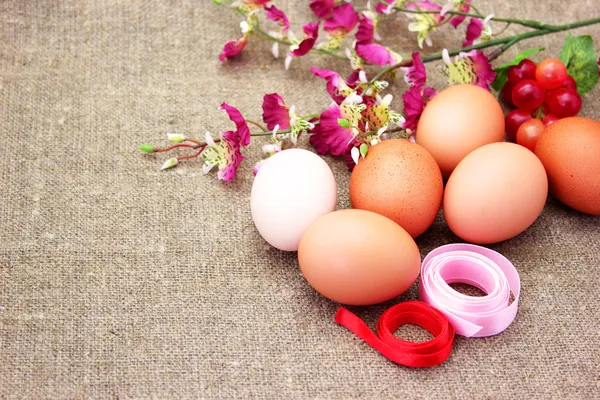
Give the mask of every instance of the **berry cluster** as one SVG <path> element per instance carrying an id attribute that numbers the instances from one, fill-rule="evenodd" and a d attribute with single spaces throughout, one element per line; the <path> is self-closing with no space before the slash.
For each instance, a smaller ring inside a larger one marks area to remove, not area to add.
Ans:
<path id="1" fill-rule="evenodd" d="M 501 95 L 507 105 L 515 108 L 506 115 L 506 131 L 508 139 L 526 147 L 533 151 L 537 142 L 545 127 L 560 119 L 577 115 L 581 109 L 582 99 L 578 93 L 575 80 L 569 75 L 566 67 L 562 61 L 554 58 L 543 60 L 539 65 L 528 59 L 522 60 L 519 64 L 508 69 L 508 81 L 502 90 Z"/>

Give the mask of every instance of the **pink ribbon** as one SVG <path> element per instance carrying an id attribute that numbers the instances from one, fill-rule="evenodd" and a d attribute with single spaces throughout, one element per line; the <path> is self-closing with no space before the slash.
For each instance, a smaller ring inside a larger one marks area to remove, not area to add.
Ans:
<path id="1" fill-rule="evenodd" d="M 479 246 L 468 244 L 451 244 L 437 248 L 428 254 L 422 264 L 419 292 L 421 300 L 442 312 L 454 327 L 457 334 L 468 337 L 482 337 L 495 335 L 505 330 L 513 321 L 517 313 L 520 290 L 520 281 L 518 273 L 512 263 L 502 255 L 492 250 Z M 488 294 L 482 297 L 467 296 L 454 290 L 449 284 L 458 282 L 473 285 Z M 514 298 L 511 303 L 511 292 Z"/>

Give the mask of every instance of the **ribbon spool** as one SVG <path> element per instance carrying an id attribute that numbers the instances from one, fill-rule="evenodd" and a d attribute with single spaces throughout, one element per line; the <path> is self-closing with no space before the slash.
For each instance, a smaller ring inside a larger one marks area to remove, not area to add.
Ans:
<path id="1" fill-rule="evenodd" d="M 335 321 L 350 330 L 389 360 L 402 365 L 412 367 L 429 367 L 441 364 L 449 357 L 454 339 L 454 329 L 442 313 L 422 302 L 416 301 L 408 301 L 396 305 L 388 309 L 382 314 L 377 323 L 377 335 L 356 315 L 344 308 L 339 308 L 335 317 Z M 395 337 L 393 333 L 403 324 L 416 324 L 427 330 L 436 337 L 426 342 L 411 342 Z"/>
<path id="2" fill-rule="evenodd" d="M 429 253 L 422 263 L 420 287 L 419 286 L 420 299 L 443 313 L 454 327 L 457 334 L 468 337 L 483 337 L 495 335 L 505 330 L 513 321 L 517 313 L 520 290 L 520 281 L 518 273 L 512 263 L 502 255 L 492 250 L 479 246 L 467 244 L 450 244 L 438 248 Z M 459 282 L 474 286 L 485 292 L 487 296 L 477 297 L 465 295 L 454 290 L 449 284 Z M 511 292 L 515 298 L 511 304 Z"/>

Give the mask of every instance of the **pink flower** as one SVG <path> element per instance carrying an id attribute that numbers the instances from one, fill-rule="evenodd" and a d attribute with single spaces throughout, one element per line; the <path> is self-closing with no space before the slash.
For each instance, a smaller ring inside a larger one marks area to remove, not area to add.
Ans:
<path id="1" fill-rule="evenodd" d="M 226 60 L 224 59 L 229 59 L 237 55 L 242 52 L 248 41 L 246 34 L 244 36 L 236 40 L 229 41 L 225 44 L 222 52 L 219 57 L 220 62 Z"/>
<path id="2" fill-rule="evenodd" d="M 273 5 L 271 6 L 266 6 L 264 7 L 267 12 L 267 17 L 268 19 L 277 23 L 282 26 L 282 31 L 284 35 L 289 29 L 290 25 L 289 20 L 284 12 L 278 9 Z"/>
<path id="3" fill-rule="evenodd" d="M 375 27 L 375 23 L 373 19 L 369 18 L 368 16 L 363 13 L 361 17 L 359 22 L 359 26 L 355 37 L 358 43 L 372 43 L 374 38 Z"/>
<path id="4" fill-rule="evenodd" d="M 427 77 L 426 70 L 424 64 L 421 60 L 418 52 L 412 53 L 413 65 L 410 67 L 404 69 L 405 73 L 405 82 L 411 86 L 414 86 L 421 90 L 425 86 Z"/>
<path id="5" fill-rule="evenodd" d="M 330 154 L 334 156 L 340 156 L 344 154 L 349 146 L 349 144 L 353 139 L 352 129 L 342 127 L 338 122 L 339 119 L 343 119 L 344 117 L 338 105 L 334 103 L 327 108 L 320 116 L 320 122 L 315 128 L 310 131 L 311 135 L 309 141 L 315 148 L 319 154 Z"/>
<path id="6" fill-rule="evenodd" d="M 387 48 L 379 44 L 373 43 L 363 44 L 357 43 L 355 49 L 358 55 L 362 58 L 370 63 L 378 65 L 395 64 L 394 59 L 391 54 Z"/>
<path id="7" fill-rule="evenodd" d="M 236 124 L 237 129 L 234 133 L 239 136 L 242 146 L 247 146 L 250 142 L 250 130 L 244 118 L 237 108 L 227 105 L 224 101 L 219 108 L 225 111 L 232 122 Z"/>
<path id="8" fill-rule="evenodd" d="M 310 7 L 318 18 L 323 19 L 328 18 L 332 13 L 334 5 L 334 0 L 310 0 Z"/>
<path id="9" fill-rule="evenodd" d="M 390 51 L 384 46 L 374 43 L 373 44 L 375 23 L 370 17 L 363 13 L 362 17 L 360 18 L 359 25 L 356 35 L 355 51 L 359 56 L 368 62 L 378 65 L 394 64 L 394 59 Z"/>
<path id="10" fill-rule="evenodd" d="M 333 8 L 332 16 L 325 21 L 323 29 L 328 32 L 341 34 L 342 36 L 345 35 L 354 28 L 358 21 L 358 16 L 352 5 L 353 4 L 346 3 Z"/>
<path id="11" fill-rule="evenodd" d="M 315 67 L 311 67 L 311 72 L 316 76 L 322 78 L 326 80 L 326 87 L 327 91 L 335 102 L 339 104 L 343 101 L 345 97 L 351 93 L 353 89 L 343 79 L 339 74 L 333 71 L 329 70 L 319 69 Z"/>
<path id="12" fill-rule="evenodd" d="M 469 52 L 460 52 L 453 63 L 451 60 L 448 52 L 445 48 L 442 53 L 444 63 L 447 65 L 441 70 L 448 78 L 449 84 L 457 83 L 466 84 L 474 84 L 486 89 L 490 90 L 488 85 L 494 81 L 496 74 L 489 61 L 482 51 L 473 50 Z"/>
<path id="13" fill-rule="evenodd" d="M 229 182 L 235 179 L 237 170 L 244 157 L 241 153 L 240 141 L 240 137 L 236 132 L 228 131 L 221 134 L 221 139 L 217 144 L 212 138 L 210 133 L 206 132 L 205 139 L 207 145 L 201 155 L 204 160 L 202 171 L 206 175 L 213 167 L 217 166 L 219 170 L 218 175 L 219 179 Z"/>
<path id="14" fill-rule="evenodd" d="M 302 56 L 306 54 L 313 48 L 316 41 L 318 37 L 319 22 L 303 24 L 303 29 L 305 36 L 302 42 L 298 44 L 297 48 L 287 55 L 295 57 Z"/>
<path id="15" fill-rule="evenodd" d="M 266 94 L 263 98 L 263 102 L 262 106 L 263 112 L 263 120 L 267 125 L 268 130 L 273 130 L 277 124 L 280 129 L 290 129 L 290 125 L 289 108 L 281 97 L 276 93 L 272 93 L 270 94 Z"/>
<path id="16" fill-rule="evenodd" d="M 483 31 L 483 24 L 481 20 L 477 18 L 471 18 L 466 31 L 466 39 L 461 46 L 466 47 L 473 45 L 474 41 L 480 37 Z"/>
<path id="17" fill-rule="evenodd" d="M 430 14 L 426 13 L 418 14 L 409 12 L 408 17 L 415 20 L 415 22 L 411 22 L 408 26 L 409 31 L 418 33 L 418 44 L 420 48 L 423 48 L 423 44 L 425 41 L 431 47 L 432 43 L 429 37 L 429 33 L 433 31 L 443 22 L 444 18 L 440 13 L 432 13 Z M 443 8 L 426 0 L 420 2 L 408 4 L 407 8 L 411 10 L 432 11 L 441 11 Z"/>
<path id="18" fill-rule="evenodd" d="M 436 90 L 430 87 L 420 88 L 413 86 L 402 95 L 404 103 L 405 113 L 406 120 L 404 124 L 404 128 L 414 131 L 417 129 L 418 123 L 425 106 L 427 102 L 437 94 Z"/>
<path id="19" fill-rule="evenodd" d="M 456 30 L 460 24 L 466 19 L 466 16 L 462 15 L 455 15 L 450 19 L 450 23 Z M 470 6 L 465 3 L 469 3 L 472 1 L 470 0 L 464 0 L 464 2 L 460 2 L 460 6 L 455 10 L 466 13 L 470 11 Z"/>
<path id="20" fill-rule="evenodd" d="M 389 14 L 392 12 L 395 1 L 396 0 L 380 0 L 375 9 L 377 13 L 382 14 Z"/>

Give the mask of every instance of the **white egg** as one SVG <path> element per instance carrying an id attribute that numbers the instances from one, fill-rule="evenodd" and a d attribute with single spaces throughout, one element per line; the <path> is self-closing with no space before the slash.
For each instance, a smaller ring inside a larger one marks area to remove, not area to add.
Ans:
<path id="1" fill-rule="evenodd" d="M 300 240 L 307 227 L 318 218 L 336 209 L 337 187 L 332 171 L 323 159 L 314 153 L 306 150 L 298 149 L 289 149 L 278 153 L 271 157 L 262 165 L 253 182 L 251 197 L 251 208 L 252 218 L 257 229 L 263 238 L 271 245 L 281 250 L 288 251 L 297 251 Z"/>

